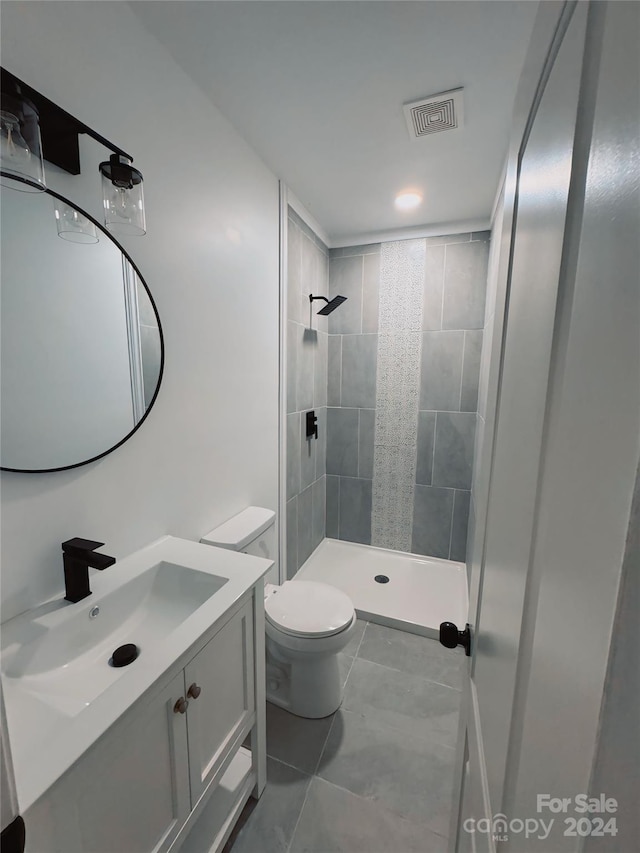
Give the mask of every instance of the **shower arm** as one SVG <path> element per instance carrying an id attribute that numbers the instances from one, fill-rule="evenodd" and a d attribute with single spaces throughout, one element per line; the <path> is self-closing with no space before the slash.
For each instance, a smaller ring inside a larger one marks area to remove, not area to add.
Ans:
<path id="1" fill-rule="evenodd" d="M 309 296 L 310 304 L 315 300 L 319 299 L 323 300 L 328 304 L 330 300 L 326 297 L 322 296 L 313 296 L 311 293 Z"/>

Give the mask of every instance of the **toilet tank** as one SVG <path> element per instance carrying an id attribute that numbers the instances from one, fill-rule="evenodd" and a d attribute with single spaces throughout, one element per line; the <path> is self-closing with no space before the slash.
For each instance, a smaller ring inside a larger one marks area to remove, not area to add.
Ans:
<path id="1" fill-rule="evenodd" d="M 200 539 L 201 543 L 215 546 L 273 560 L 274 564 L 265 577 L 265 582 L 279 584 L 277 556 L 277 545 L 275 529 L 275 512 L 266 508 L 251 506 L 242 511 L 208 533 Z"/>

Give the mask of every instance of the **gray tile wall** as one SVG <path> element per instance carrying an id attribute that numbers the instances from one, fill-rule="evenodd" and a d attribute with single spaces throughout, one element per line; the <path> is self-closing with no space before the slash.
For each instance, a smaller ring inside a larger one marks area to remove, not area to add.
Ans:
<path id="1" fill-rule="evenodd" d="M 489 231 L 427 238 L 422 313 L 422 350 L 412 548 L 415 553 L 465 561 L 478 399 L 478 387 L 484 323 Z M 327 383 L 326 536 L 364 543 L 371 542 L 371 508 L 375 430 L 378 309 L 380 270 L 380 244 L 335 249 L 329 252 L 329 297 L 341 294 L 349 299 L 328 318 Z"/>
<path id="2" fill-rule="evenodd" d="M 370 543 L 375 420 L 378 311 L 378 294 L 380 267 L 380 244 L 331 249 L 329 265 L 329 296 L 343 295 L 348 299 L 329 318 L 327 410 L 327 492 L 326 533 L 328 537 L 363 543 Z"/>
<path id="3" fill-rule="evenodd" d="M 326 479 L 328 364 L 329 351 L 328 320 L 316 314 L 323 302 L 314 302 L 310 311 L 309 294 L 328 296 L 328 250 L 318 236 L 289 208 L 288 226 L 287 335 L 287 371 L 286 476 L 287 490 L 287 578 L 291 578 L 325 536 L 326 523 L 325 516 L 327 485 Z M 307 439 L 305 435 L 305 412 L 315 410 L 318 421 L 319 439 Z"/>

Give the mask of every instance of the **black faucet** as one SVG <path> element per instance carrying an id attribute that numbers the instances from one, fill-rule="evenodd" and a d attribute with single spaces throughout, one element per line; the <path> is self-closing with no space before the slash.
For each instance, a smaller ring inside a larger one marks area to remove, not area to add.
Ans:
<path id="1" fill-rule="evenodd" d="M 72 602 L 77 602 L 89 596 L 91 592 L 89 585 L 89 567 L 103 570 L 116 562 L 116 558 L 95 552 L 96 548 L 101 547 L 104 543 L 76 537 L 62 543 L 65 584 L 65 600 Z"/>

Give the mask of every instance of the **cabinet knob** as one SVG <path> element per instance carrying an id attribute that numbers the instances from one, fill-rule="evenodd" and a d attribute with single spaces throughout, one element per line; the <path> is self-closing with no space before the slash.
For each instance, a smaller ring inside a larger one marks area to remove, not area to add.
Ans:
<path id="1" fill-rule="evenodd" d="M 180 697 L 176 702 L 174 706 L 174 713 L 178 713 L 183 714 L 185 713 L 188 707 L 188 701 L 184 697 Z"/>
<path id="2" fill-rule="evenodd" d="M 195 683 L 192 683 L 188 689 L 187 694 L 190 698 L 197 699 L 201 692 L 201 688 Z"/>

